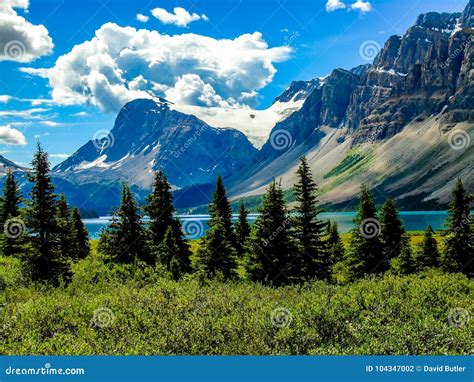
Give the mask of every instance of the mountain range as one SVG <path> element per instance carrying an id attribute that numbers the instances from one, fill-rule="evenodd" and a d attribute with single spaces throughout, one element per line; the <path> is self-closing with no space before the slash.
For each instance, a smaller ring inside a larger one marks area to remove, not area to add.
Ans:
<path id="1" fill-rule="evenodd" d="M 100 214 L 108 213 L 118 202 L 120 182 L 127 181 L 141 199 L 149 192 L 154 170 L 163 169 L 174 188 L 177 207 L 190 208 L 207 203 L 217 174 L 222 174 L 232 199 L 257 198 L 274 177 L 279 179 L 284 189 L 290 191 L 295 181 L 295 172 L 302 154 L 306 156 L 319 187 L 321 202 L 334 209 L 352 208 L 361 183 L 366 183 L 375 190 L 377 198 L 394 197 L 400 206 L 407 209 L 440 208 L 446 205 L 455 178 L 463 179 L 469 190 L 473 189 L 472 145 L 474 120 L 474 81 L 473 1 L 469 1 L 463 13 L 429 13 L 420 15 L 413 26 L 402 36 L 391 36 L 377 54 L 372 64 L 362 65 L 349 70 L 338 68 L 325 77 L 304 81 L 295 81 L 265 110 L 209 108 L 173 104 L 162 98 L 138 99 L 127 103 L 119 113 L 111 131 L 98 135 L 53 169 L 53 177 L 59 192 L 65 192 L 71 203 Z M 2 167 L 15 165 L 1 157 Z"/>

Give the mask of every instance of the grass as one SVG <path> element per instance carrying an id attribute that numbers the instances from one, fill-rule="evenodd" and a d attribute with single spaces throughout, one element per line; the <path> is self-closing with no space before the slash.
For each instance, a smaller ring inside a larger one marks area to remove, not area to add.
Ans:
<path id="1" fill-rule="evenodd" d="M 300 286 L 273 288 L 246 282 L 203 282 L 191 275 L 178 282 L 172 281 L 162 269 L 139 266 L 107 265 L 97 253 L 73 265 L 72 283 L 55 288 L 31 283 L 22 274 L 18 259 L 0 257 L 0 277 L 3 308 L 0 312 L 0 353 L 25 355 L 104 354 L 111 355 L 156 354 L 469 354 L 472 349 L 472 320 L 457 327 L 450 324 L 448 317 L 455 307 L 473 312 L 473 282 L 460 274 L 447 274 L 433 270 L 421 274 L 402 277 L 389 274 L 378 278 L 368 278 L 348 285 L 332 285 L 322 282 L 315 282 Z M 197 248 L 197 242 L 192 242 L 193 251 Z"/>

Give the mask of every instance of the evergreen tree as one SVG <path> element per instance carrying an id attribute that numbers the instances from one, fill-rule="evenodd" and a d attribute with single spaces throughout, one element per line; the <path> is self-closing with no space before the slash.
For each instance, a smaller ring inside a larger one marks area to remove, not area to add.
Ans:
<path id="1" fill-rule="evenodd" d="M 209 223 L 209 227 L 213 227 L 216 223 L 217 220 L 221 220 L 221 224 L 224 230 L 224 234 L 225 236 L 235 248 L 235 239 L 232 227 L 232 210 L 226 194 L 226 192 L 221 176 L 217 176 L 216 188 L 213 194 L 211 203 L 209 207 L 209 212 L 210 218 Z"/>
<path id="2" fill-rule="evenodd" d="M 147 198 L 148 203 L 145 208 L 146 213 L 150 219 L 147 230 L 151 239 L 151 246 L 157 254 L 158 259 L 162 261 L 164 266 L 169 270 L 171 261 L 176 260 L 175 264 L 176 272 L 180 274 L 191 271 L 190 251 L 189 246 L 183 234 L 180 221 L 174 216 L 175 210 L 173 203 L 173 198 L 170 185 L 165 175 L 162 171 L 158 171 L 155 175 L 152 194 Z M 173 244 L 172 256 L 163 256 L 163 248 Z M 166 234 L 169 230 L 173 237 L 172 241 L 169 237 L 164 247 L 160 247 L 164 240 Z"/>
<path id="3" fill-rule="evenodd" d="M 380 271 L 388 269 L 391 259 L 399 256 L 403 248 L 402 243 L 405 232 L 402 221 L 399 216 L 399 212 L 393 199 L 387 199 L 382 208 L 381 219 L 381 229 L 380 238 L 382 243 L 383 249 L 384 263 L 379 266 Z"/>
<path id="4" fill-rule="evenodd" d="M 72 258 L 77 260 L 79 259 L 83 259 L 89 255 L 90 251 L 90 247 L 89 236 L 88 232 L 83 223 L 79 209 L 76 207 L 74 207 L 71 214 L 71 234 L 72 238 L 71 255 Z"/>
<path id="5" fill-rule="evenodd" d="M 452 192 L 452 199 L 449 206 L 448 228 L 446 237 L 444 241 L 444 250 L 442 253 L 442 267 L 449 272 L 461 272 L 471 277 L 474 275 L 474 245 L 472 223 L 472 217 L 470 214 L 470 206 L 472 201 L 472 197 L 465 188 L 461 180 L 459 178 Z"/>
<path id="6" fill-rule="evenodd" d="M 259 209 L 259 215 L 254 223 L 250 240 L 250 252 L 247 265 L 247 271 L 249 276 L 253 281 L 257 281 L 268 284 L 279 285 L 286 284 L 294 281 L 298 281 L 301 275 L 298 260 L 295 256 L 294 247 L 290 239 L 289 228 L 289 220 L 283 197 L 283 193 L 280 186 L 273 180 L 269 186 L 263 199 L 262 205 Z"/>
<path id="7" fill-rule="evenodd" d="M 430 224 L 425 231 L 423 241 L 418 249 L 416 253 L 415 259 L 416 269 L 420 271 L 426 268 L 435 267 L 439 266 L 439 254 L 437 242 L 433 235 L 434 232 Z"/>
<path id="8" fill-rule="evenodd" d="M 361 189 L 360 199 L 356 217 L 354 220 L 355 226 L 351 234 L 350 247 L 345 256 L 349 279 L 357 279 L 369 274 L 374 274 L 382 272 L 385 267 L 380 267 L 383 263 L 382 244 L 379 237 L 380 227 L 377 217 L 377 212 L 373 195 L 370 191 L 367 186 L 363 185 Z"/>
<path id="9" fill-rule="evenodd" d="M 3 197 L 0 197 L 0 237 L 1 251 L 3 255 L 8 256 L 18 255 L 22 253 L 22 246 L 24 230 L 23 220 L 20 217 L 20 210 L 21 196 L 17 182 L 12 172 L 8 170 L 3 187 Z M 7 226 L 5 226 L 5 222 L 9 222 Z"/>
<path id="10" fill-rule="evenodd" d="M 343 261 L 345 252 L 343 243 L 340 237 L 338 230 L 338 226 L 336 222 L 328 224 L 328 233 L 327 244 L 329 252 L 330 265 L 333 266 L 338 262 Z"/>
<path id="11" fill-rule="evenodd" d="M 158 248 L 158 258 L 161 264 L 163 264 L 172 275 L 175 280 L 179 279 L 184 274 L 190 272 L 191 268 L 190 259 L 188 255 L 183 256 L 183 253 L 181 245 L 178 241 L 174 230 L 171 225 L 167 230 L 163 239 Z"/>
<path id="12" fill-rule="evenodd" d="M 64 195 L 62 194 L 59 199 L 57 203 L 57 232 L 59 247 L 59 254 L 61 261 L 65 261 L 70 257 L 70 253 L 72 248 L 72 234 L 71 214 L 69 206 Z"/>
<path id="13" fill-rule="evenodd" d="M 30 235 L 30 243 L 31 247 L 28 253 L 26 260 L 31 272 L 33 279 L 57 281 L 56 280 L 65 270 L 59 255 L 57 242 L 56 199 L 53 186 L 50 175 L 50 166 L 47 153 L 43 151 L 42 146 L 38 143 L 37 149 L 32 162 L 32 170 L 29 174 L 29 179 L 33 184 L 30 194 L 30 199 L 27 204 L 26 222 Z"/>
<path id="14" fill-rule="evenodd" d="M 403 275 L 407 275 L 412 273 L 416 270 L 415 263 L 412 251 L 409 242 L 408 238 L 404 235 L 402 238 L 400 255 L 396 258 L 392 259 L 392 266 L 397 273 Z"/>
<path id="15" fill-rule="evenodd" d="M 203 273 L 208 278 L 213 278 L 217 276 L 221 276 L 225 279 L 229 279 L 235 277 L 236 262 L 235 261 L 236 253 L 234 248 L 226 235 L 226 227 L 224 221 L 220 216 L 216 216 L 213 221 L 213 223 L 203 239 L 197 254 L 199 271 Z"/>
<path id="16" fill-rule="evenodd" d="M 140 211 L 129 187 L 125 183 L 122 187 L 121 205 L 113 216 L 112 221 L 107 228 L 102 231 L 99 243 L 99 251 L 108 256 L 111 261 L 122 263 L 133 263 L 139 260 L 151 263 L 148 249 L 146 245 L 145 233 L 142 225 Z"/>
<path id="17" fill-rule="evenodd" d="M 302 157 L 297 173 L 299 179 L 294 189 L 297 205 L 295 209 L 295 216 L 293 220 L 293 224 L 295 241 L 298 253 L 301 255 L 302 277 L 307 280 L 315 278 L 324 279 L 329 279 L 330 273 L 330 261 L 328 252 L 324 242 L 323 238 L 327 223 L 323 222 L 318 219 L 318 211 L 316 194 L 317 188 L 312 178 L 311 172 L 305 157 Z"/>
<path id="18" fill-rule="evenodd" d="M 234 226 L 236 245 L 236 251 L 238 256 L 241 257 L 245 253 L 248 239 L 250 235 L 251 230 L 250 226 L 248 222 L 248 212 L 246 209 L 243 201 L 241 201 L 239 208 L 239 213 L 238 220 Z"/>

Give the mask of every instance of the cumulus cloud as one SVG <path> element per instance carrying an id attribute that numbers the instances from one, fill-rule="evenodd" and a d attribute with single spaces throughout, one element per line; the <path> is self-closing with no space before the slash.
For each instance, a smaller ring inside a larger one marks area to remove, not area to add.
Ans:
<path id="1" fill-rule="evenodd" d="M 346 8 L 346 5 L 340 0 L 328 0 L 326 4 L 326 10 L 327 12 L 331 12 L 334 11 L 338 9 L 342 9 Z"/>
<path id="2" fill-rule="evenodd" d="M 11 96 L 7 95 L 0 95 L 0 103 L 8 103 L 12 98 Z"/>
<path id="3" fill-rule="evenodd" d="M 92 104 L 104 111 L 115 112 L 130 100 L 142 97 L 148 98 L 152 95 L 164 97 L 174 102 L 205 106 L 237 106 L 238 101 L 252 102 L 252 95 L 271 81 L 276 71 L 274 63 L 288 59 L 292 49 L 286 46 L 270 48 L 260 33 L 244 34 L 234 39 L 219 39 L 193 34 L 186 34 L 170 36 L 153 31 L 128 27 L 121 27 L 113 23 L 106 23 L 97 31 L 94 38 L 76 46 L 68 53 L 58 58 L 53 68 L 45 69 L 22 68 L 22 71 L 48 79 L 52 92 L 52 99 L 61 104 Z"/>
<path id="4" fill-rule="evenodd" d="M 369 2 L 365 2 L 361 0 L 359 0 L 357 1 L 351 5 L 351 9 L 355 10 L 359 10 L 360 12 L 364 13 L 372 11 L 372 6 Z"/>
<path id="5" fill-rule="evenodd" d="M 25 137 L 22 132 L 13 128 L 9 125 L 4 125 L 0 126 L 0 144 L 13 145 L 26 145 L 26 141 Z"/>
<path id="6" fill-rule="evenodd" d="M 136 15 L 136 19 L 141 22 L 144 23 L 148 22 L 149 20 L 149 16 L 144 15 L 140 13 Z"/>
<path id="7" fill-rule="evenodd" d="M 0 3 L 0 61 L 14 61 L 24 63 L 30 62 L 42 56 L 50 54 L 52 52 L 54 45 L 47 29 L 42 25 L 34 25 L 18 14 L 17 9 L 27 11 L 29 6 L 29 0 L 2 0 Z"/>
<path id="8" fill-rule="evenodd" d="M 191 14 L 185 9 L 181 7 L 177 7 L 173 9 L 174 13 L 171 13 L 162 8 L 156 8 L 151 11 L 152 15 L 160 21 L 165 24 L 173 24 L 178 26 L 185 27 L 192 22 L 200 20 L 208 21 L 208 17 L 204 14 L 200 15 L 196 13 Z"/>
<path id="9" fill-rule="evenodd" d="M 364 13 L 372 11 L 372 6 L 369 1 L 357 0 L 356 2 L 351 4 L 348 10 L 357 10 L 361 12 L 362 13 Z M 343 9 L 347 8 L 347 6 L 343 1 L 339 0 L 328 0 L 326 4 L 326 10 L 327 12 L 331 12 L 339 9 Z"/>

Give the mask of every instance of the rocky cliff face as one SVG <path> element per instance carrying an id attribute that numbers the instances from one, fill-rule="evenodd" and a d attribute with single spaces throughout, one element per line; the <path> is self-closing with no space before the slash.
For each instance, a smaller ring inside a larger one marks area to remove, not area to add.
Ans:
<path id="1" fill-rule="evenodd" d="M 431 13 L 420 15 L 414 26 L 409 29 L 403 37 L 395 36 L 390 37 L 376 58 L 371 68 L 366 72 L 354 93 L 347 111 L 346 125 L 353 134 L 355 144 L 388 138 L 395 135 L 406 125 L 415 120 L 421 120 L 443 111 L 446 115 L 442 117 L 447 121 L 472 120 L 472 106 L 467 105 L 469 74 L 472 69 L 472 3 L 470 2 L 463 14 Z"/>
<path id="2" fill-rule="evenodd" d="M 250 162 L 257 151 L 242 133 L 232 129 L 214 128 L 195 117 L 171 110 L 165 100 L 152 101 L 154 100 L 139 99 L 128 103 L 122 108 L 110 133 L 95 140 L 91 140 L 65 161 L 52 169 L 56 176 L 62 176 L 76 183 L 91 181 L 126 181 L 146 189 L 151 185 L 154 170 L 162 169 L 167 174 L 172 185 L 179 188 L 195 184 L 212 182 L 218 174 L 226 176 Z"/>
<path id="3" fill-rule="evenodd" d="M 17 164 L 1 155 L 0 156 L 0 176 L 5 174 L 10 171 L 13 172 L 23 172 L 27 171 L 27 169 L 18 165 Z"/>

